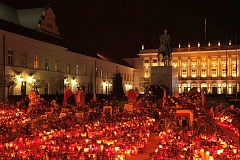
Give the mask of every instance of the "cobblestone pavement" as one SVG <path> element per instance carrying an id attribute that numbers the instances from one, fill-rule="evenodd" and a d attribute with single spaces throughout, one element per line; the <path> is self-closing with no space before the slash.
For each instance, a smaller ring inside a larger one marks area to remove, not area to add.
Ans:
<path id="1" fill-rule="evenodd" d="M 125 160 L 148 160 L 150 153 L 154 152 L 156 148 L 156 146 L 159 142 L 159 136 L 152 132 L 151 132 L 148 143 L 145 147 L 143 151 L 144 152 L 136 155 L 131 155 L 129 156 L 127 155 Z"/>

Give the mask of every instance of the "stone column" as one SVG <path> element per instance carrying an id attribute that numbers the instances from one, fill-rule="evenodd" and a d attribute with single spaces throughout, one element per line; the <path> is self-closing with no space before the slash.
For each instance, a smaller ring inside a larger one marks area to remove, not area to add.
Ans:
<path id="1" fill-rule="evenodd" d="M 182 74 L 182 68 L 181 57 L 178 57 L 178 76 L 181 77 L 183 76 L 181 76 Z"/>
<path id="2" fill-rule="evenodd" d="M 232 76 L 232 58 L 230 54 L 228 60 L 229 61 L 228 66 L 228 76 Z"/>
<path id="3" fill-rule="evenodd" d="M 218 56 L 217 59 L 217 77 L 220 77 L 221 66 L 220 61 L 220 56 Z"/>
<path id="4" fill-rule="evenodd" d="M 200 57 L 197 57 L 197 64 L 196 68 L 197 66 L 196 72 L 197 70 L 197 77 L 199 78 L 201 74 L 200 75 L 201 71 L 201 66 Z"/>
<path id="5" fill-rule="evenodd" d="M 191 61 L 190 57 L 188 57 L 187 62 L 187 77 L 190 77 L 191 69 Z"/>
<path id="6" fill-rule="evenodd" d="M 211 71 L 210 58 L 209 56 L 207 59 L 207 69 L 208 67 L 207 72 L 207 77 L 211 77 L 210 72 L 211 74 L 210 70 Z"/>

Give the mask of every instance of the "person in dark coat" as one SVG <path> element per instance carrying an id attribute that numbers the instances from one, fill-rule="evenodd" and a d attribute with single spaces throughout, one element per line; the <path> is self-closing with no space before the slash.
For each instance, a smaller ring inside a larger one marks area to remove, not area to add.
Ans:
<path id="1" fill-rule="evenodd" d="M 155 86 L 155 91 L 156 101 L 158 105 L 158 106 L 162 106 L 163 103 L 164 89 L 157 84 Z"/>

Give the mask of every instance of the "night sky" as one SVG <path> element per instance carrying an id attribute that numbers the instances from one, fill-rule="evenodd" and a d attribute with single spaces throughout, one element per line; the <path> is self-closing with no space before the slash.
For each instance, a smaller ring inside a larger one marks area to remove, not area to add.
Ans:
<path id="1" fill-rule="evenodd" d="M 180 42 L 183 46 L 189 42 L 197 44 L 198 41 L 203 42 L 205 38 L 204 33 L 205 17 L 207 21 L 207 32 L 206 40 L 215 43 L 220 40 L 223 44 L 227 37 L 236 43 L 236 35 L 240 38 L 240 0 L 0 0 L 16 8 L 22 8 L 41 7 L 49 5 L 55 13 L 57 18 L 57 22 L 61 35 L 66 40 L 75 43 L 81 48 L 85 48 L 92 52 L 100 51 L 108 55 L 119 57 L 136 57 L 143 43 L 145 45 L 145 49 L 158 48 L 159 44 L 159 36 L 163 34 L 163 30 L 167 29 L 172 41 L 173 45 L 177 45 Z"/>

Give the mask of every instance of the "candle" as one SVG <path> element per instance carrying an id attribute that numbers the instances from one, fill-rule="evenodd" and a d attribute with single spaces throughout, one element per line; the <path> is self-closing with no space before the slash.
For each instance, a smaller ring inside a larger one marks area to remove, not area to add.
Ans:
<path id="1" fill-rule="evenodd" d="M 213 156 L 209 156 L 209 160 L 214 160 Z"/>
<path id="2" fill-rule="evenodd" d="M 217 154 L 219 155 L 224 152 L 222 151 L 224 150 L 217 150 Z"/>
<path id="3" fill-rule="evenodd" d="M 103 151 L 104 147 L 104 145 L 100 145 L 100 147 L 101 153 Z"/>
<path id="4" fill-rule="evenodd" d="M 237 153 L 237 149 L 235 147 L 233 150 L 233 153 L 237 154 L 235 153 Z"/>
<path id="5" fill-rule="evenodd" d="M 202 149 L 200 150 L 200 154 L 204 159 L 204 149 Z"/>
<path id="6" fill-rule="evenodd" d="M 209 160 L 210 152 L 208 151 L 206 151 L 205 156 L 206 156 L 206 160 Z"/>

